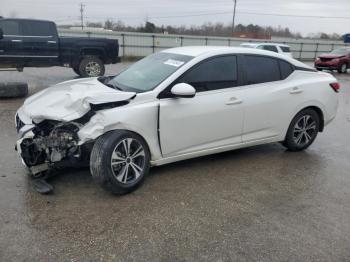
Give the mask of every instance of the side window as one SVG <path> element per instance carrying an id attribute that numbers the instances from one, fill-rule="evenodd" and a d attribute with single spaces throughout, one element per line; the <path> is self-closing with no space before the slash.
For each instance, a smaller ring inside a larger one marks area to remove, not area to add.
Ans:
<path id="1" fill-rule="evenodd" d="M 247 55 L 245 57 L 245 69 L 247 81 L 248 85 L 252 84 L 256 84 L 275 81 L 279 81 L 281 79 L 280 74 L 279 64 L 277 59 L 272 58 L 263 56 Z"/>
<path id="2" fill-rule="evenodd" d="M 238 82 L 237 73 L 237 56 L 223 56 L 210 59 L 201 63 L 197 66 L 183 74 L 177 81 L 178 84 L 182 82 L 187 83 L 195 87 L 196 91 L 199 92 L 220 89 L 226 88 L 233 87 L 237 86 Z"/>
<path id="3" fill-rule="evenodd" d="M 55 29 L 54 24 L 50 22 L 34 21 L 24 21 L 22 22 L 21 23 L 21 30 L 23 35 L 26 36 L 54 36 L 55 34 Z"/>
<path id="4" fill-rule="evenodd" d="M 289 75 L 293 73 L 294 69 L 294 67 L 292 65 L 285 61 L 281 60 L 279 60 L 280 69 L 281 73 L 281 79 L 286 79 Z"/>
<path id="5" fill-rule="evenodd" d="M 286 53 L 290 53 L 291 51 L 290 52 L 290 47 L 284 46 L 280 46 L 281 50 Z"/>
<path id="6" fill-rule="evenodd" d="M 18 21 L 4 20 L 2 21 L 0 21 L 0 27 L 3 31 L 3 34 L 6 35 L 19 35 L 19 25 Z"/>
<path id="7" fill-rule="evenodd" d="M 265 45 L 264 44 L 263 49 L 266 50 L 278 53 L 278 50 L 276 46 L 269 45 Z"/>

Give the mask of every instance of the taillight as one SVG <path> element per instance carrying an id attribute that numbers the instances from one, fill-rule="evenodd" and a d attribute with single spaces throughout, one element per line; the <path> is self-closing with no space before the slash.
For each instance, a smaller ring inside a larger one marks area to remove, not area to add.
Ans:
<path id="1" fill-rule="evenodd" d="M 336 92 L 338 93 L 340 89 L 340 84 L 337 82 L 333 82 L 335 83 L 330 83 L 331 88 Z"/>

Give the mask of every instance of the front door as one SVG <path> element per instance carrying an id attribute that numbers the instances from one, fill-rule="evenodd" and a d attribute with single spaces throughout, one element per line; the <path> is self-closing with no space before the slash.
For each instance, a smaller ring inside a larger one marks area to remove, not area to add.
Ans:
<path id="1" fill-rule="evenodd" d="M 233 55 L 215 57 L 201 62 L 185 73 L 175 83 L 187 83 L 195 87 L 197 94 L 192 98 L 161 98 L 160 103 L 159 128 L 161 148 L 164 157 L 169 157 L 184 154 L 198 152 L 233 145 L 241 143 L 241 139 L 243 120 L 243 102 L 240 97 L 242 91 L 237 88 L 239 84 L 237 65 L 237 57 Z"/>

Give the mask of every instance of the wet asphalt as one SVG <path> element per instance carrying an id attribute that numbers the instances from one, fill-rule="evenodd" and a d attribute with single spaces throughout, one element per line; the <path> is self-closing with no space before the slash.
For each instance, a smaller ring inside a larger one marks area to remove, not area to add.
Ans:
<path id="1" fill-rule="evenodd" d="M 21 105 L 23 99 L 0 100 L 0 261 L 304 261 L 350 261 L 350 71 L 348 75 L 335 74 L 341 83 L 340 105 L 337 117 L 305 152 L 294 153 L 288 152 L 279 144 L 263 145 L 176 163 L 152 169 L 143 186 L 133 193 L 122 197 L 113 196 L 94 184 L 88 169 L 71 169 L 63 171 L 49 181 L 55 187 L 53 195 L 41 195 L 35 192 L 14 150 L 16 135 L 13 121 L 16 109 Z M 51 84 L 75 78 L 75 74 L 68 68 L 50 68 L 46 69 L 25 69 L 23 73 L 11 72 L 0 72 L 0 81 L 15 80 L 28 82 L 33 93 Z M 124 68 L 126 63 L 107 67 L 107 73 L 112 74 Z"/>

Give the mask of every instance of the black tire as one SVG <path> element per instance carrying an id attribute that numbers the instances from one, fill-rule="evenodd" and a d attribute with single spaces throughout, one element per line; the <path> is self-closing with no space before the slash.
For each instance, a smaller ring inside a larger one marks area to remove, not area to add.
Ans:
<path id="1" fill-rule="evenodd" d="M 309 147 L 313 142 L 317 136 L 320 128 L 320 120 L 319 116 L 315 110 L 311 109 L 305 109 L 298 113 L 292 120 L 288 129 L 286 137 L 283 143 L 283 145 L 293 152 L 297 151 L 301 151 Z M 304 121 L 305 117 L 309 120 L 306 121 L 305 127 L 310 126 L 314 123 L 314 128 L 307 129 L 301 126 L 299 121 Z"/>
<path id="2" fill-rule="evenodd" d="M 78 75 L 80 76 L 80 73 L 78 68 L 76 67 L 72 67 L 73 71 Z"/>
<path id="3" fill-rule="evenodd" d="M 78 69 L 80 69 L 79 70 L 78 74 L 82 77 L 92 77 L 103 76 L 105 72 L 105 67 L 103 61 L 97 57 L 93 56 L 87 56 L 80 61 Z"/>
<path id="4" fill-rule="evenodd" d="M 339 72 L 337 73 L 347 73 L 348 65 L 345 63 L 344 63 L 340 65 L 337 71 Z"/>
<path id="5" fill-rule="evenodd" d="M 321 68 L 315 68 L 319 71 L 323 71 L 323 69 Z"/>
<path id="6" fill-rule="evenodd" d="M 93 179 L 106 190 L 117 195 L 121 195 L 129 193 L 135 190 L 143 183 L 144 179 L 150 168 L 150 155 L 148 147 L 142 137 L 132 132 L 120 130 L 109 132 L 97 139 L 92 150 L 90 160 L 90 169 Z M 130 156 L 137 152 L 141 146 L 144 154 L 134 158 Z M 126 147 L 130 148 L 128 155 L 124 150 Z M 140 172 L 134 166 L 135 164 L 142 169 Z M 121 162 L 121 159 L 125 159 L 124 163 Z M 123 144 L 126 140 L 127 145 Z"/>
<path id="7" fill-rule="evenodd" d="M 6 83 L 0 83 L 0 98 L 17 98 L 24 97 L 28 95 L 28 85 L 27 83 L 15 82 L 8 82 Z"/>

